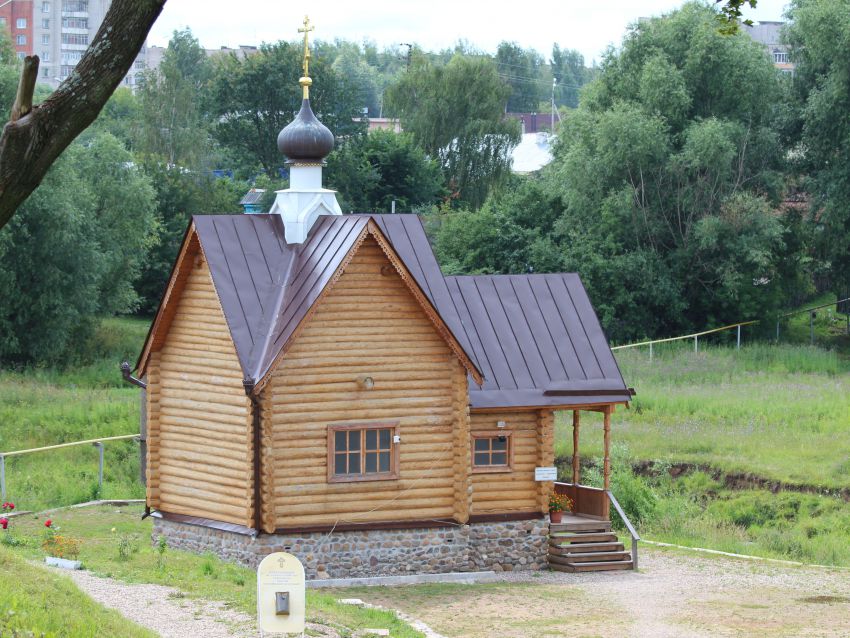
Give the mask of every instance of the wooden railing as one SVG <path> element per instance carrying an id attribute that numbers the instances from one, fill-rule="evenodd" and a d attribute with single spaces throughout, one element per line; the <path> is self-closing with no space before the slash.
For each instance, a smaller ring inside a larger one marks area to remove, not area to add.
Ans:
<path id="1" fill-rule="evenodd" d="M 555 493 L 564 494 L 574 502 L 573 513 L 607 520 L 608 518 L 609 501 L 608 496 L 603 489 L 569 483 L 554 482 L 554 487 Z"/>

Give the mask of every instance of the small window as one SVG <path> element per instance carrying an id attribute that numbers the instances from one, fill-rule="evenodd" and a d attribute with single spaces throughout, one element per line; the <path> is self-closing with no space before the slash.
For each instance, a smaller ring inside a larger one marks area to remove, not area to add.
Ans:
<path id="1" fill-rule="evenodd" d="M 501 431 L 489 431 L 472 433 L 472 472 L 511 472 L 513 463 L 513 449 L 511 437 L 511 432 Z"/>
<path id="2" fill-rule="evenodd" d="M 46 29 L 45 30 L 50 28 L 50 19 L 46 18 L 42 18 L 42 29 Z"/>
<path id="3" fill-rule="evenodd" d="M 7 18 L 5 17 L 0 17 L 0 27 L 5 27 L 7 24 Z"/>
<path id="4" fill-rule="evenodd" d="M 20 46 L 25 45 L 26 45 L 27 41 L 26 36 L 24 35 L 17 35 L 16 38 L 16 44 Z"/>
<path id="5" fill-rule="evenodd" d="M 46 1 L 42 2 L 42 12 L 45 13 L 49 13 L 50 11 L 50 3 L 51 2 Z"/>
<path id="6" fill-rule="evenodd" d="M 50 35 L 48 34 L 42 34 L 42 44 L 45 45 L 49 45 L 50 41 Z"/>
<path id="7" fill-rule="evenodd" d="M 328 482 L 342 482 L 398 479 L 398 445 L 395 441 L 399 426 L 395 423 L 364 423 L 359 424 L 329 425 L 328 430 Z"/>
<path id="8" fill-rule="evenodd" d="M 50 60 L 50 55 L 49 51 L 42 51 L 41 60 L 43 62 L 49 62 Z"/>
<path id="9" fill-rule="evenodd" d="M 19 29 L 26 29 L 27 27 L 27 19 L 25 18 L 17 18 L 16 23 L 16 27 Z"/>

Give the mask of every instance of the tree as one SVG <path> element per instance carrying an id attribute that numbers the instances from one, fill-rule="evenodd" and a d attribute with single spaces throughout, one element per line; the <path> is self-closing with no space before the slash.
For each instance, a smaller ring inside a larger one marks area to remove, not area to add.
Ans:
<path id="1" fill-rule="evenodd" d="M 541 98 L 547 93 L 540 89 L 543 82 L 540 72 L 543 62 L 541 56 L 532 49 L 524 50 L 517 43 L 503 41 L 498 45 L 495 57 L 499 76 L 511 86 L 511 94 L 507 101 L 507 111 L 512 112 L 536 112 Z"/>
<path id="2" fill-rule="evenodd" d="M 32 97 L 38 72 L 38 58 L 30 57 L 25 62 L 16 102 L 16 113 L 5 126 L 0 137 L 0 229 L 6 224 L 17 208 L 39 185 L 52 164 L 75 138 L 91 124 L 130 68 L 142 46 L 152 25 L 164 6 L 166 0 L 113 0 L 98 31 L 74 71 L 43 103 L 33 106 Z"/>
<path id="3" fill-rule="evenodd" d="M 574 108 L 578 106 L 579 90 L 590 80 L 590 70 L 585 67 L 583 57 L 577 50 L 567 49 L 561 49 L 558 44 L 554 44 L 550 61 L 553 76 L 556 81 L 555 92 L 556 104 Z"/>
<path id="4" fill-rule="evenodd" d="M 74 361 L 84 356 L 83 346 L 100 316 L 135 310 L 138 299 L 132 286 L 139 270 L 141 257 L 152 240 L 154 229 L 154 193 L 150 181 L 130 162 L 131 156 L 114 136 L 105 134 L 93 138 L 88 145 L 73 144 L 48 173 L 43 183 L 23 205 L 0 235 L 0 363 L 53 363 Z"/>
<path id="5" fill-rule="evenodd" d="M 190 168 L 196 167 L 209 155 L 210 139 L 210 127 L 203 111 L 204 93 L 211 74 L 210 64 L 203 49 L 189 29 L 174 32 L 158 68 L 145 71 L 142 75 L 138 94 L 141 114 L 141 125 L 139 133 L 139 149 L 143 154 L 157 156 L 172 165 Z"/>
<path id="6" fill-rule="evenodd" d="M 301 103 L 301 90 L 296 79 L 301 76 L 302 52 L 300 45 L 281 42 L 273 45 L 263 45 L 257 53 L 241 59 L 234 55 L 220 56 L 215 63 L 210 96 L 211 109 L 217 120 L 215 134 L 221 144 L 230 150 L 246 168 L 260 166 L 270 175 L 283 165 L 285 158 L 278 152 L 276 141 L 279 131 L 291 122 Z M 349 79 L 341 76 L 318 55 L 311 61 L 310 72 L 313 82 L 310 92 L 311 106 L 319 118 L 338 138 L 362 133 L 366 126 L 353 120 L 361 116 L 359 90 Z"/>
<path id="7" fill-rule="evenodd" d="M 811 215 L 816 227 L 816 250 L 835 292 L 842 294 L 850 289 L 850 136 L 850 122 L 847 117 L 850 107 L 850 81 L 847 71 L 850 66 L 850 55 L 846 43 L 850 37 L 850 4 L 842 0 L 795 0 L 790 7 L 788 15 L 791 20 L 786 35 L 792 48 L 791 56 L 796 66 L 790 92 L 785 132 L 789 142 L 795 149 L 795 169 L 801 177 L 800 182 L 808 193 Z"/>
<path id="8" fill-rule="evenodd" d="M 482 204 L 491 188 L 501 182 L 510 172 L 510 153 L 520 139 L 519 122 L 504 119 L 504 109 L 511 89 L 499 76 L 494 62 L 486 57 L 473 57 L 456 54 L 445 66 L 438 66 L 418 55 L 410 69 L 388 92 L 388 100 L 400 117 L 404 130 L 408 131 L 429 156 L 438 159 L 453 196 L 476 208 Z"/>
<path id="9" fill-rule="evenodd" d="M 409 134 L 378 130 L 364 136 L 357 136 L 347 141 L 328 158 L 327 181 L 329 186 L 339 191 L 341 208 L 346 211 L 369 212 L 390 212 L 393 201 L 398 212 L 408 212 L 417 208 L 434 204 L 443 192 L 442 174 L 436 162 L 426 157 L 425 153 L 416 145 Z"/>

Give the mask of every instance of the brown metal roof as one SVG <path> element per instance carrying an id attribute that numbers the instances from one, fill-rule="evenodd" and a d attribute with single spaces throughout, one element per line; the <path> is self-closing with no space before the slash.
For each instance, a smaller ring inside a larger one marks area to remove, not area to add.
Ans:
<path id="1" fill-rule="evenodd" d="M 420 220 L 416 215 L 362 215 L 322 216 L 314 225 L 304 244 L 286 244 L 283 224 L 276 214 L 194 216 L 193 221 L 246 378 L 258 382 L 268 373 L 307 314 L 373 221 L 416 283 L 469 362 L 469 370 L 483 373 L 483 387 L 470 383 L 471 405 L 479 408 L 547 406 L 627 402 L 630 397 L 582 284 L 574 274 L 443 277 Z"/>
<path id="2" fill-rule="evenodd" d="M 470 401 L 473 408 L 579 405 L 630 401 L 630 395 L 582 283 L 575 273 L 549 274 L 458 276 L 445 278 L 464 325 L 469 342 L 485 378 L 483 388 L 470 387 Z"/>

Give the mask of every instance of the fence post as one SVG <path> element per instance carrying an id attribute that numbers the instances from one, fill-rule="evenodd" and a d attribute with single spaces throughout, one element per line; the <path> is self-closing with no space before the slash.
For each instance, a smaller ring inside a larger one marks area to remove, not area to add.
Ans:
<path id="1" fill-rule="evenodd" d="M 2 499 L 5 503 L 6 499 L 6 489 L 5 466 L 5 456 L 0 454 L 0 490 Z"/>
<path id="2" fill-rule="evenodd" d="M 694 352 L 697 353 L 698 351 L 698 335 L 695 335 L 694 338 Z"/>
<path id="3" fill-rule="evenodd" d="M 814 335 L 814 318 L 816 313 L 814 311 L 810 312 L 810 345 L 814 345 L 815 338 Z"/>
<path id="4" fill-rule="evenodd" d="M 741 344 L 741 327 L 740 323 L 737 327 L 737 349 L 740 350 Z"/>
<path id="5" fill-rule="evenodd" d="M 649 358 L 651 362 L 653 359 L 653 344 L 651 341 L 649 344 Z M 848 319 L 850 320 L 850 315 L 848 315 Z"/>
<path id="6" fill-rule="evenodd" d="M 104 446 L 103 442 L 96 442 L 92 444 L 98 449 L 99 457 L 98 480 L 98 486 L 99 492 L 102 491 L 103 480 L 104 458 Z"/>
<path id="7" fill-rule="evenodd" d="M 778 318 L 776 325 L 776 340 L 777 344 L 779 342 L 780 332 L 780 321 Z"/>

